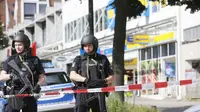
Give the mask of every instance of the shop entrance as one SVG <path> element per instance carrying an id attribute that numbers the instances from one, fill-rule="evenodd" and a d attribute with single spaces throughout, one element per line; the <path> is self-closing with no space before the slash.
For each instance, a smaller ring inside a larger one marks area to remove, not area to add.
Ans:
<path id="1" fill-rule="evenodd" d="M 172 81 L 176 81 L 176 75 L 177 77 L 176 72 L 176 64 L 175 57 L 170 57 L 172 58 L 166 58 L 162 61 L 164 61 L 164 68 L 165 70 L 163 72 L 166 78 L 166 80 L 167 82 Z M 177 94 L 176 95 L 177 89 L 177 87 L 175 86 L 169 86 L 171 87 L 167 87 L 166 90 L 165 94 L 166 98 L 176 98 Z"/>

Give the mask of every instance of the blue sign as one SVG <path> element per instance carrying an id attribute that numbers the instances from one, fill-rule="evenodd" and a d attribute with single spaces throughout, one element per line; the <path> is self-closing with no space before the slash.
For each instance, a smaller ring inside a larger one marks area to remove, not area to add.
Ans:
<path id="1" fill-rule="evenodd" d="M 104 50 L 104 55 L 112 54 L 113 48 L 109 48 L 107 49 Z"/>
<path id="2" fill-rule="evenodd" d="M 168 77 L 175 77 L 176 76 L 175 63 L 167 63 L 166 61 L 165 68 L 165 75 Z"/>
<path id="3" fill-rule="evenodd" d="M 113 48 L 106 48 L 108 49 L 104 49 L 104 55 L 107 55 L 112 54 Z M 124 46 L 124 50 L 127 50 L 127 46 L 125 44 Z"/>
<path id="4" fill-rule="evenodd" d="M 131 34 L 130 36 L 127 36 L 127 42 L 131 42 L 130 43 L 134 42 L 134 38 Z"/>

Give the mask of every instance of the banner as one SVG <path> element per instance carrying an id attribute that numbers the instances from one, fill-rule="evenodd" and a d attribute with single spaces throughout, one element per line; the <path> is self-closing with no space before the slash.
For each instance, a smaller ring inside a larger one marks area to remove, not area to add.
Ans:
<path id="1" fill-rule="evenodd" d="M 170 62 L 166 62 L 165 67 L 165 75 L 168 77 L 176 77 L 175 63 Z"/>
<path id="2" fill-rule="evenodd" d="M 115 20 L 116 8 L 113 8 L 115 7 L 111 5 L 114 1 L 115 0 L 110 0 L 108 3 L 107 7 L 106 7 L 107 21 L 107 28 L 111 29 L 111 31 L 114 30 L 115 24 Z"/>

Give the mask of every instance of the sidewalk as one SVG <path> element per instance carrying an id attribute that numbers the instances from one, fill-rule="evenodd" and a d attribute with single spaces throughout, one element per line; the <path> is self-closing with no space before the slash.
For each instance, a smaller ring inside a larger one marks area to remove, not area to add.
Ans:
<path id="1" fill-rule="evenodd" d="M 154 106 L 156 106 L 158 109 L 159 110 L 162 112 L 182 112 L 188 108 L 194 105 L 195 105 L 199 104 L 200 106 L 200 102 L 194 102 L 182 101 L 178 101 L 175 99 L 168 99 L 160 100 L 156 100 L 145 98 L 137 97 L 136 95 L 135 100 L 136 101 L 133 101 L 133 97 L 126 98 L 126 101 L 130 103 L 134 103 L 138 105 Z"/>

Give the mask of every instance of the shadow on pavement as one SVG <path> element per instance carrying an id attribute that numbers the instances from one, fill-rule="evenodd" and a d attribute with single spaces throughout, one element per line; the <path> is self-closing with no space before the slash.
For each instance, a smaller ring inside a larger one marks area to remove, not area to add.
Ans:
<path id="1" fill-rule="evenodd" d="M 73 112 L 73 109 L 65 109 L 63 110 L 59 110 L 49 111 L 45 111 L 48 112 Z"/>
<path id="2" fill-rule="evenodd" d="M 161 107 L 157 108 L 161 111 L 159 112 L 182 112 L 192 106 L 191 104 L 191 106 L 177 107 L 168 108 L 164 107 L 163 108 Z"/>

